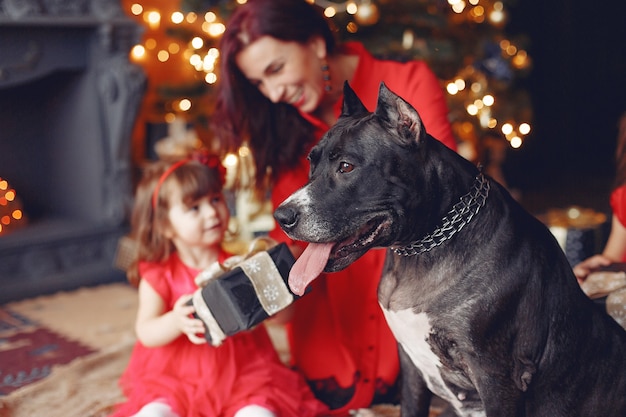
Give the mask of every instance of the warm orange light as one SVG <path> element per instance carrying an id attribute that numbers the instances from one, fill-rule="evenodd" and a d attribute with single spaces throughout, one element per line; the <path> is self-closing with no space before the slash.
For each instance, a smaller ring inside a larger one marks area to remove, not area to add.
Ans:
<path id="1" fill-rule="evenodd" d="M 188 99 L 185 98 L 185 99 L 180 100 L 179 104 L 178 106 L 180 110 L 184 112 L 190 110 L 190 109 L 192 106 L 192 102 Z"/>
<path id="2" fill-rule="evenodd" d="M 519 125 L 519 130 L 521 134 L 526 135 L 530 133 L 531 129 L 530 125 L 527 123 L 523 123 Z"/>
<path id="3" fill-rule="evenodd" d="M 183 22 L 185 17 L 184 18 L 184 14 L 181 12 L 177 11 L 173 13 L 172 12 L 171 19 L 172 23 L 177 24 L 179 24 Z"/>
<path id="4" fill-rule="evenodd" d="M 514 56 L 517 52 L 517 48 L 513 45 L 509 45 L 506 49 L 506 53 L 510 56 Z"/>
<path id="5" fill-rule="evenodd" d="M 157 54 L 157 59 L 161 62 L 166 62 L 169 58 L 170 55 L 168 51 L 164 50 L 160 50 Z"/>
<path id="6" fill-rule="evenodd" d="M 156 39 L 152 38 L 148 38 L 145 42 L 145 46 L 148 50 L 152 50 L 156 48 L 157 44 Z"/>
<path id="7" fill-rule="evenodd" d="M 193 24 L 197 19 L 197 14 L 193 12 L 191 12 L 187 14 L 185 19 L 186 19 L 187 22 Z"/>
<path id="8" fill-rule="evenodd" d="M 135 3 L 136 4 L 132 4 L 130 9 L 132 14 L 138 16 L 143 12 L 143 6 L 139 4 Z"/>
<path id="9" fill-rule="evenodd" d="M 217 77 L 215 73 L 207 73 L 205 77 L 205 82 L 209 84 L 213 84 L 217 82 Z"/>
<path id="10" fill-rule="evenodd" d="M 157 11 L 151 11 L 144 14 L 144 19 L 152 29 L 155 29 L 159 27 L 161 19 L 161 14 Z"/>
<path id="11" fill-rule="evenodd" d="M 211 23 L 207 32 L 210 36 L 215 37 L 216 37 L 224 33 L 225 29 L 225 25 L 221 23 Z"/>
<path id="12" fill-rule="evenodd" d="M 452 82 L 451 82 L 447 84 L 446 89 L 449 95 L 455 95 L 457 94 L 459 90 L 456 84 Z"/>
<path id="13" fill-rule="evenodd" d="M 142 60 L 146 55 L 146 51 L 143 45 L 135 45 L 131 50 L 131 56 L 134 61 Z"/>
<path id="14" fill-rule="evenodd" d="M 511 146 L 516 149 L 522 146 L 522 140 L 520 137 L 516 136 L 515 135 L 512 139 L 511 137 L 510 144 Z"/>

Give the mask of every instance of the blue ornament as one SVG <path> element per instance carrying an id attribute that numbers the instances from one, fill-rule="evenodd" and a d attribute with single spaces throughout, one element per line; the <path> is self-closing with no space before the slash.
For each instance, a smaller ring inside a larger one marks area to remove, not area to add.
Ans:
<path id="1" fill-rule="evenodd" d="M 484 58 L 475 62 L 474 67 L 484 73 L 489 77 L 505 82 L 509 82 L 513 80 L 514 76 L 513 70 L 506 59 L 502 57 L 501 50 L 498 44 L 490 42 L 484 44 Z"/>

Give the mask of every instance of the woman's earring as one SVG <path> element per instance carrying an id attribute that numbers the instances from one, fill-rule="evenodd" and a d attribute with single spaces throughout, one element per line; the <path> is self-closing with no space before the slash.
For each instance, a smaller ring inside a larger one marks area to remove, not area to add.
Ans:
<path id="1" fill-rule="evenodd" d="M 325 92 L 330 93 L 332 90 L 331 78 L 329 66 L 327 61 L 325 60 L 324 60 L 321 67 L 324 84 L 324 88 Z"/>

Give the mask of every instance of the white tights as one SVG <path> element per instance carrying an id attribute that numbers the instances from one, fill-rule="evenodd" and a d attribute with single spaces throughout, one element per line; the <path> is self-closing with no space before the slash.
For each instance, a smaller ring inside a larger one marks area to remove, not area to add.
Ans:
<path id="1" fill-rule="evenodd" d="M 145 405 L 135 414 L 131 417 L 179 417 L 171 408 L 169 405 L 164 402 L 159 401 L 155 401 Z M 256 405 L 250 405 L 244 407 L 235 413 L 234 417 L 277 417 L 273 412 L 263 407 Z"/>
<path id="2" fill-rule="evenodd" d="M 263 407 L 256 405 L 249 405 L 244 407 L 235 413 L 234 417 L 278 417 L 273 412 Z"/>
<path id="3" fill-rule="evenodd" d="M 149 403 L 145 405 L 138 412 L 131 417 L 179 417 L 166 402 L 158 401 L 158 400 Z"/>

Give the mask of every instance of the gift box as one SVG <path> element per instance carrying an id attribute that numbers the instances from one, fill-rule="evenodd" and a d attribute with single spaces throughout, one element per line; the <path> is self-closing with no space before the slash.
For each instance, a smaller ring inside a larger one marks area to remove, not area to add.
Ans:
<path id="1" fill-rule="evenodd" d="M 205 286 L 196 291 L 191 301 L 196 309 L 195 315 L 203 321 L 206 328 L 205 337 L 212 344 L 216 346 L 226 337 L 251 328 L 276 313 L 282 310 L 299 297 L 291 292 L 287 283 L 290 270 L 294 263 L 295 259 L 286 244 L 282 243 L 267 250 L 261 251 L 245 258 L 235 266 L 218 277 L 209 281 Z"/>
<path id="2" fill-rule="evenodd" d="M 608 266 L 601 267 L 591 272 L 581 284 L 581 289 L 592 299 L 598 304 L 600 304 L 613 319 L 624 328 L 626 328 L 626 263 L 615 263 Z"/>

